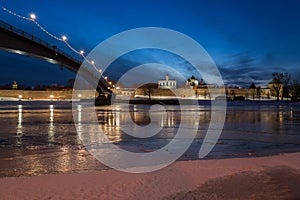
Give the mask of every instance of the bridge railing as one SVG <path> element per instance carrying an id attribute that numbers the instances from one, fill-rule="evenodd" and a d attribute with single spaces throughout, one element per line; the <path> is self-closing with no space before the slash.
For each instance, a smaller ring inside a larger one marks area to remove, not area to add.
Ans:
<path id="1" fill-rule="evenodd" d="M 26 32 L 11 25 L 5 22 L 0 20 L 0 28 L 1 28 L 19 35 L 30 40 L 56 52 L 78 63 L 82 63 L 83 62 L 79 61 L 73 57 L 67 54 L 55 46 L 50 45 L 50 44 L 43 40 L 33 35 Z"/>

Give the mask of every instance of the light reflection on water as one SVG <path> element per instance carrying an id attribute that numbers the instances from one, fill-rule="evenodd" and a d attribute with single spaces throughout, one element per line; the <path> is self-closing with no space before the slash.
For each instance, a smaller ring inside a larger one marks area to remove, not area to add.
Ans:
<path id="1" fill-rule="evenodd" d="M 54 105 L 50 105 L 49 107 L 50 113 L 49 123 L 48 134 L 48 138 L 49 142 L 54 142 L 55 140 L 55 127 L 53 121 L 54 123 Z"/>
<path id="2" fill-rule="evenodd" d="M 82 124 L 87 122 L 82 121 L 82 113 L 85 105 L 77 105 L 76 115 L 78 122 L 76 132 L 70 103 L 44 102 L 39 104 L 31 103 L 0 105 L 0 176 L 8 176 L 31 175 L 45 173 L 67 172 L 104 169 L 105 167 L 91 156 L 85 149 L 80 139 L 84 133 L 82 129 Z M 240 156 L 265 155 L 276 153 L 300 151 L 300 106 L 246 106 L 244 107 L 229 107 L 223 133 L 218 143 L 207 158 L 223 158 Z M 139 105 L 129 106 L 130 113 L 124 112 L 124 105 L 116 105 L 114 106 L 105 106 L 96 108 L 99 123 L 109 139 L 121 148 L 135 152 L 146 152 L 158 149 L 169 143 L 176 134 L 178 128 L 181 122 L 186 125 L 186 129 L 193 128 L 199 128 L 197 138 L 188 151 L 183 155 L 182 159 L 196 159 L 211 116 L 209 106 L 204 106 L 197 108 L 190 106 L 183 106 L 181 110 L 176 106 L 167 106 L 165 115 L 159 110 L 154 110 L 157 116 L 155 123 L 164 129 L 156 135 L 146 139 L 138 139 L 123 133 L 122 128 L 129 120 L 133 120 L 137 125 L 145 126 L 152 121 L 148 111 L 150 107 L 145 105 Z M 194 121 L 194 115 L 200 115 L 200 121 Z"/>
<path id="3" fill-rule="evenodd" d="M 108 139 L 115 143 L 126 142 L 130 142 L 133 140 L 137 140 L 130 136 L 125 133 L 123 127 L 127 127 L 129 121 L 134 121 L 134 123 L 140 126 L 147 126 L 152 120 L 148 111 L 149 106 L 144 107 L 136 106 L 131 106 L 128 113 L 122 110 L 122 106 L 118 105 L 115 109 L 109 110 L 99 110 L 97 114 L 98 114 L 98 118 L 101 125 L 102 130 L 107 135 Z M 157 126 L 163 128 L 169 128 L 168 131 L 163 131 L 157 134 L 154 138 L 155 139 L 164 137 L 166 139 L 172 139 L 176 133 L 177 128 L 178 128 L 181 121 L 180 114 L 182 113 L 175 111 L 177 112 L 171 111 L 167 111 L 166 115 L 163 115 L 161 110 L 157 110 L 155 115 L 156 121 L 152 122 Z M 192 119 L 184 118 L 188 121 L 182 119 L 182 121 L 189 123 L 193 121 Z M 132 129 L 133 135 L 138 134 L 134 128 Z M 194 126 L 195 124 L 189 124 Z M 144 138 L 140 140 L 145 140 Z M 175 130 L 169 129 L 171 128 Z"/>
<path id="4" fill-rule="evenodd" d="M 18 105 L 18 118 L 17 133 L 17 145 L 21 145 L 22 143 L 23 129 L 22 124 L 22 120 L 23 112 L 22 105 Z"/>

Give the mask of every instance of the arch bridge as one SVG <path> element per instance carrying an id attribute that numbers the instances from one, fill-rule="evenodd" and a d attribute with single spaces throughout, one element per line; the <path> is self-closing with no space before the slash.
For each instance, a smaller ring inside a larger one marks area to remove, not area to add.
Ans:
<path id="1" fill-rule="evenodd" d="M 40 39 L 35 36 L 17 28 L 3 21 L 0 21 L 0 50 L 2 50 L 22 55 L 27 56 L 38 58 L 44 60 L 53 64 L 61 66 L 66 68 L 76 73 L 77 73 L 82 63 L 82 62 L 77 60 L 73 58 L 56 47 Z M 99 73 L 84 68 L 86 70 L 84 74 L 90 77 L 82 77 L 89 82 L 97 80 L 97 91 L 100 95 L 106 97 L 107 102 L 110 102 L 110 99 L 113 93 L 108 87 L 106 80 L 102 78 L 98 81 L 97 76 L 93 73 Z"/>

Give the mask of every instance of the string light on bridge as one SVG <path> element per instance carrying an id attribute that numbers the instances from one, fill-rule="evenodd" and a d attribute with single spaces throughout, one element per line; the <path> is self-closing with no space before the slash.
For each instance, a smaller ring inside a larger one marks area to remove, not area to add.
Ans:
<path id="1" fill-rule="evenodd" d="M 95 60 L 94 62 L 92 59 L 91 64 L 100 74 L 102 78 L 104 78 L 102 73 L 102 69 L 98 69 L 95 65 Z"/>
<path id="2" fill-rule="evenodd" d="M 30 17 L 33 22 L 36 18 L 36 15 L 33 13 L 32 14 L 31 12 Z"/>
<path id="3" fill-rule="evenodd" d="M 32 24 L 32 35 L 34 35 L 34 25 L 36 24 L 34 24 L 36 17 L 36 16 L 33 12 L 32 14 L 31 12 L 30 17 L 33 23 Z M 32 36 L 32 38 L 33 38 L 33 37 Z"/>
<path id="4" fill-rule="evenodd" d="M 67 38 L 64 34 L 62 37 L 63 42 L 64 41 L 68 40 L 67 39 Z"/>
<path id="5" fill-rule="evenodd" d="M 91 64 L 95 69 L 95 70 L 99 71 L 99 72 L 102 77 L 101 71 L 102 73 L 102 70 L 97 68 L 95 65 L 95 61 L 93 60 L 92 59 Z"/>
<path id="6" fill-rule="evenodd" d="M 2 7 L 2 10 L 12 15 L 22 19 L 25 20 L 33 22 L 37 27 L 49 36 L 57 40 L 65 43 L 69 48 L 71 50 L 77 54 L 82 56 L 85 61 L 91 65 L 92 65 L 95 70 L 100 73 L 101 77 L 103 77 L 102 72 L 102 70 L 96 67 L 94 61 L 89 61 L 84 55 L 84 51 L 82 50 L 78 51 L 69 44 L 67 40 L 68 39 L 64 34 L 62 37 L 58 37 L 53 34 L 52 34 L 49 32 L 42 26 L 36 21 L 36 16 L 34 13 L 30 13 L 30 18 L 20 15 L 4 7 Z M 107 76 L 106 78 L 104 77 L 105 80 L 107 80 Z"/>

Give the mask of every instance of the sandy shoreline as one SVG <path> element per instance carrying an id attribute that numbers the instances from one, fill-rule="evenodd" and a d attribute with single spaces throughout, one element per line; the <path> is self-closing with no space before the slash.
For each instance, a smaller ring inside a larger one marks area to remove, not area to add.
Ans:
<path id="1" fill-rule="evenodd" d="M 261 174 L 260 173 L 271 168 L 280 168 L 278 174 L 282 176 L 280 180 L 293 181 L 284 176 L 291 171 L 298 173 L 300 169 L 300 153 L 292 153 L 273 156 L 253 158 L 238 158 L 218 160 L 209 160 L 179 161 L 166 168 L 152 173 L 142 174 L 130 174 L 119 172 L 113 170 L 68 174 L 52 174 L 29 177 L 11 178 L 4 178 L 0 179 L 0 193 L 1 199 L 160 199 L 164 198 L 173 199 L 184 199 L 192 197 L 185 194 L 202 195 L 198 191 L 202 191 L 201 186 L 209 181 L 219 178 L 225 178 L 232 175 L 241 175 L 242 178 L 231 178 L 234 179 L 248 180 L 249 184 L 245 183 L 245 187 L 250 187 L 256 184 L 259 177 L 263 180 L 268 180 L 268 177 Z M 217 183 L 213 183 L 209 190 L 209 195 L 213 195 L 215 191 L 220 189 Z M 235 184 L 240 182 L 230 181 L 226 183 L 233 184 L 228 188 L 235 188 Z M 290 191 L 286 186 L 282 186 L 285 192 L 289 195 Z M 294 185 L 300 185 L 300 179 L 296 178 Z M 225 193 L 231 191 L 225 190 Z M 207 196 L 209 199 L 213 196 Z M 198 199 L 206 199 L 204 197 Z"/>

